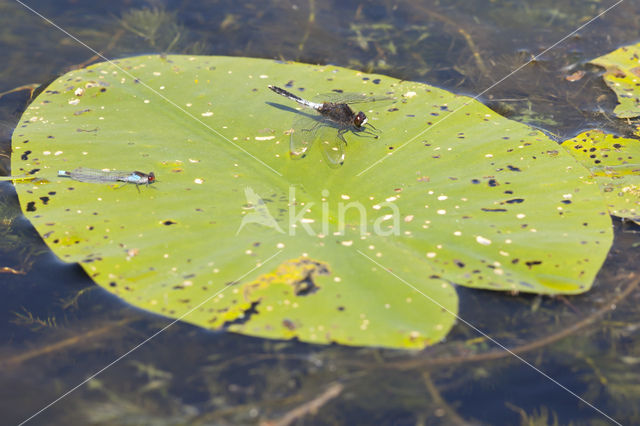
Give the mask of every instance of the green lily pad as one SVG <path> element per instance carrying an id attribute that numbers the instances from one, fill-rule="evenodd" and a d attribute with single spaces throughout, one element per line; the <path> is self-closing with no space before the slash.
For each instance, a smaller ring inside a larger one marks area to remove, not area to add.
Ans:
<path id="1" fill-rule="evenodd" d="M 591 171 L 592 176 L 600 187 L 611 214 L 620 217 L 636 221 L 640 221 L 640 140 L 624 138 L 597 130 L 590 130 L 563 142 L 562 146 L 573 155 L 580 162 Z"/>
<path id="2" fill-rule="evenodd" d="M 574 294 L 588 290 L 613 241 L 610 220 L 597 186 L 592 184 L 588 171 L 542 133 L 499 116 L 478 102 L 420 83 L 405 81 L 338 68 L 242 58 L 189 56 L 144 56 L 103 63 L 67 73 L 49 86 L 28 108 L 13 136 L 13 173 L 37 175 L 40 181 L 16 185 L 22 208 L 51 249 L 64 261 L 78 262 L 97 283 L 135 306 L 206 327 L 272 338 L 296 338 L 308 342 L 420 349 L 443 338 L 454 323 L 458 305 L 454 284 L 495 290 Z M 392 98 L 387 103 L 359 104 L 379 132 L 379 138 L 348 132 L 344 166 L 328 168 L 321 138 L 303 159 L 289 158 L 290 124 L 307 111 L 296 111 L 297 105 L 267 89 L 268 84 L 279 85 L 306 99 L 323 92 L 353 92 Z M 81 167 L 155 171 L 157 182 L 148 187 L 85 183 L 57 177 L 57 171 Z"/>
<path id="3" fill-rule="evenodd" d="M 617 96 L 619 104 L 614 110 L 615 115 L 621 118 L 630 118 L 640 116 L 640 92 L 636 89 L 640 83 L 640 44 L 635 45 L 625 46 L 591 61 L 591 63 L 604 67 L 606 71 L 603 77 L 607 85 L 614 91 Z"/>

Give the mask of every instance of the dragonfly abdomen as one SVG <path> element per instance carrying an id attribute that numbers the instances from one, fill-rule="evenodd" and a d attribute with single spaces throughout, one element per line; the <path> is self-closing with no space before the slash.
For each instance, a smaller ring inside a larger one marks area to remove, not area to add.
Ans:
<path id="1" fill-rule="evenodd" d="M 323 106 L 320 104 L 308 101 L 297 96 L 288 91 L 283 89 L 276 86 L 268 85 L 271 90 L 278 94 L 296 102 L 302 105 L 318 110 Z"/>

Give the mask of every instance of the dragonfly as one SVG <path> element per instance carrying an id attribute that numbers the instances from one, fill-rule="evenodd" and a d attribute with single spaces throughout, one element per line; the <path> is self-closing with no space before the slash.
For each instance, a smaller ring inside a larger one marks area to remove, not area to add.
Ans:
<path id="1" fill-rule="evenodd" d="M 80 182 L 97 183 L 119 182 L 135 184 L 138 189 L 139 185 L 148 185 L 155 182 L 156 180 L 154 172 L 146 173 L 135 171 L 131 172 L 125 171 L 107 171 L 82 167 L 78 167 L 72 171 L 59 170 L 57 175 L 60 177 L 67 177 Z"/>
<path id="2" fill-rule="evenodd" d="M 337 129 L 337 134 L 327 140 L 321 140 L 323 155 L 330 167 L 340 167 L 345 161 L 345 148 L 347 142 L 343 135 L 348 132 L 366 134 L 377 139 L 377 129 L 369 123 L 367 117 L 364 112 L 360 111 L 356 113 L 349 104 L 375 101 L 392 98 L 372 98 L 359 94 L 350 94 L 334 93 L 326 95 L 322 95 L 324 102 L 315 102 L 309 101 L 277 86 L 269 85 L 269 89 L 307 108 L 315 110 L 321 116 L 311 116 L 304 114 L 294 121 L 290 137 L 290 151 L 292 158 L 303 158 L 316 139 L 320 139 L 318 134 L 327 128 Z"/>

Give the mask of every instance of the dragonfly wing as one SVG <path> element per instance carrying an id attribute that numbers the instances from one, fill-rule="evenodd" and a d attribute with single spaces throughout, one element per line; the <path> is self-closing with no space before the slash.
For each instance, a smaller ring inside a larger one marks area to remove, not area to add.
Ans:
<path id="1" fill-rule="evenodd" d="M 326 162 L 330 167 L 335 168 L 340 166 L 344 163 L 345 157 L 345 146 L 346 144 L 343 138 L 336 129 L 328 128 L 327 131 L 323 131 L 322 136 L 319 140 L 322 154 Z"/>
<path id="2" fill-rule="evenodd" d="M 311 101 L 318 103 L 327 102 L 352 104 L 359 103 L 371 103 L 383 101 L 394 101 L 396 98 L 389 96 L 372 96 L 360 93 L 348 92 L 341 93 L 337 92 L 331 92 L 318 95 L 313 97 Z"/>
<path id="3" fill-rule="evenodd" d="M 322 120 L 317 120 L 306 115 L 304 115 L 294 121 L 292 128 L 292 132 L 290 136 L 290 153 L 293 158 L 302 158 L 304 157 L 316 138 L 317 131 L 323 125 Z"/>

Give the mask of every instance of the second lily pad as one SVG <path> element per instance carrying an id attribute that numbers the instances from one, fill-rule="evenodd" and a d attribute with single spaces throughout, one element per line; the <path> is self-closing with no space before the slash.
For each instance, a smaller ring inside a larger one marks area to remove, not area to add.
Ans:
<path id="1" fill-rule="evenodd" d="M 606 83 L 617 95 L 619 104 L 614 111 L 615 115 L 621 118 L 630 118 L 640 116 L 640 92 L 636 89 L 640 83 L 640 65 L 639 61 L 640 53 L 640 44 L 625 46 L 591 61 L 591 63 L 604 67 L 606 71 L 604 75 L 604 79 Z"/>
<path id="2" fill-rule="evenodd" d="M 562 143 L 563 147 L 590 170 L 594 179 L 600 187 L 607 203 L 611 214 L 620 217 L 638 222 L 640 218 L 640 140 L 624 138 L 597 130 L 590 130 Z"/>

